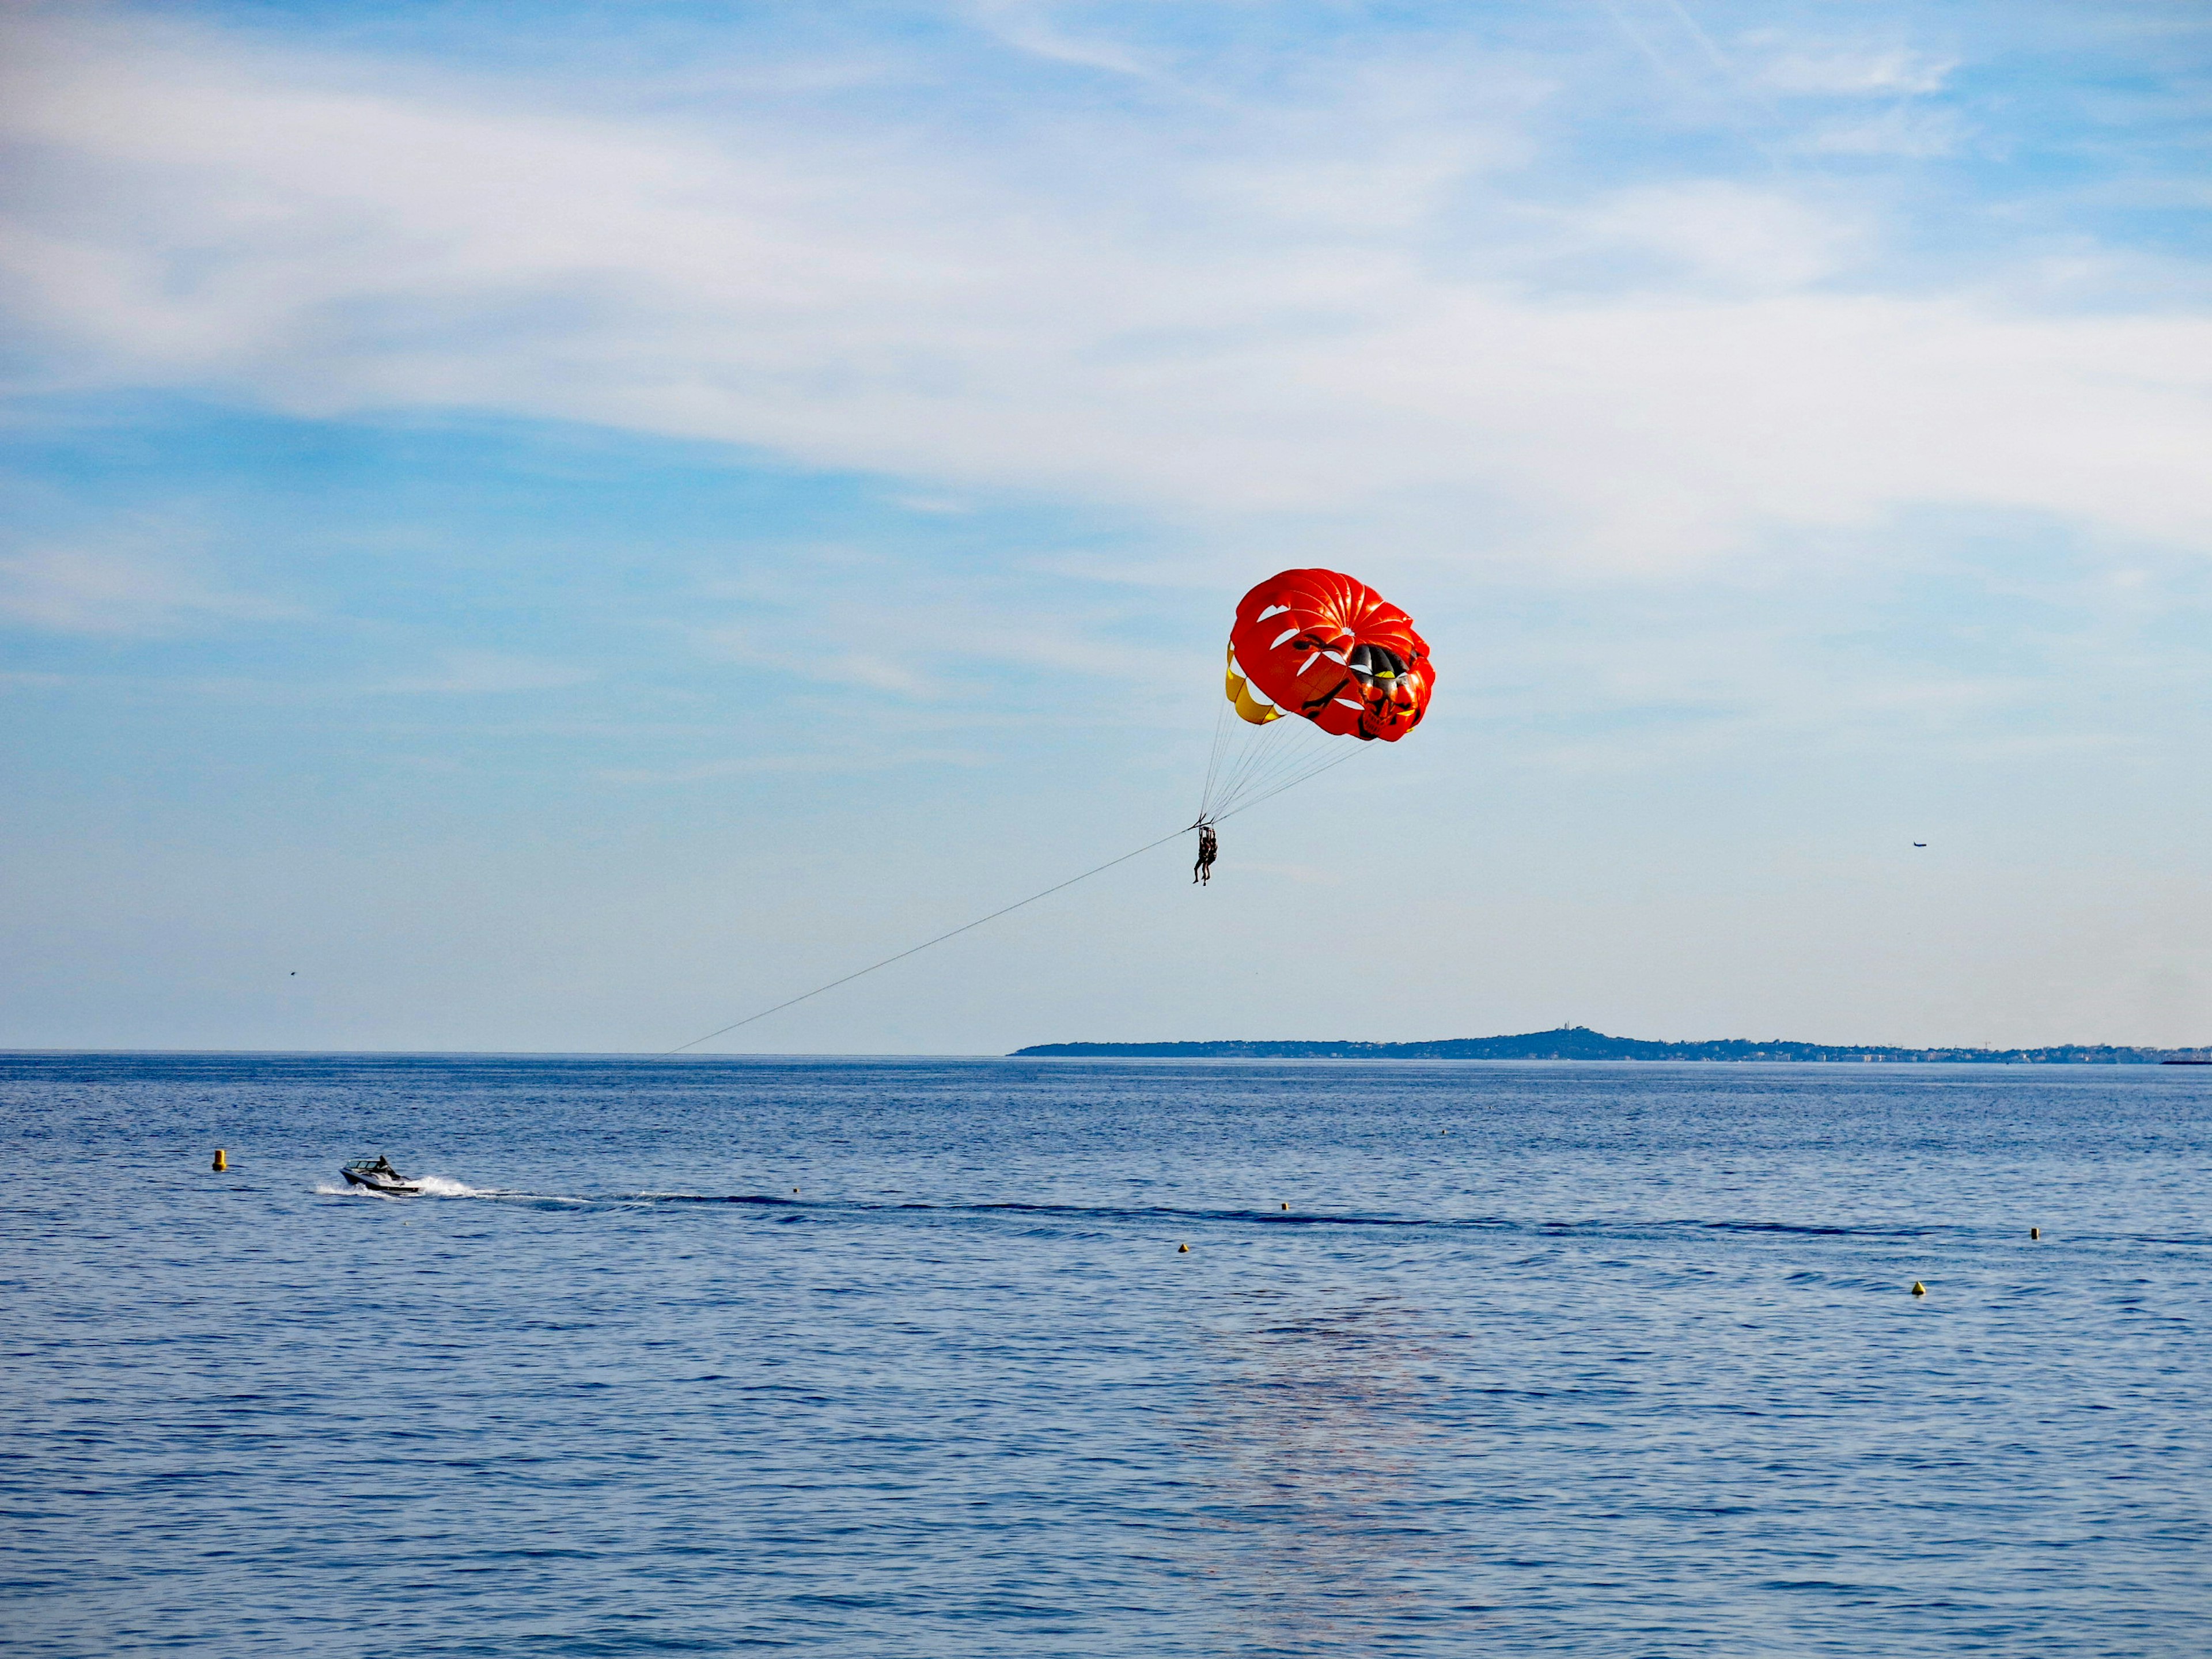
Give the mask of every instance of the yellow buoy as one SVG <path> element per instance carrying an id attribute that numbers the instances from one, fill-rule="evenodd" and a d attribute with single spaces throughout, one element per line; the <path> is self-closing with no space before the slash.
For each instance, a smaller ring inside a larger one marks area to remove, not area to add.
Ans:
<path id="1" fill-rule="evenodd" d="M 1187 1243 L 1179 1244 L 1178 1249 L 1178 1253 L 1182 1253 L 1186 1254 L 1189 1252 L 1189 1248 Z"/>
<path id="2" fill-rule="evenodd" d="M 2039 1240 L 2040 1235 L 2039 1226 L 2031 1226 L 2030 1237 L 2032 1240 Z"/>
<path id="3" fill-rule="evenodd" d="M 1286 1201 L 1281 1203 L 1281 1210 L 1287 1211 L 1290 1207 Z"/>
<path id="4" fill-rule="evenodd" d="M 219 1148 L 215 1151 L 211 1168 L 214 1172 L 226 1172 L 228 1169 L 225 1150 Z"/>
<path id="5" fill-rule="evenodd" d="M 1910 1294 L 1915 1297 L 1921 1297 L 1928 1294 L 1924 1286 L 1919 1280 L 1915 1280 L 1911 1285 Z"/>

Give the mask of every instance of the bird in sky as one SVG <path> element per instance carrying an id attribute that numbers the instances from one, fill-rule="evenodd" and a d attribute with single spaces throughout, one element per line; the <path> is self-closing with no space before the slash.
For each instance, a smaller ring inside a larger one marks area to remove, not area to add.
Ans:
<path id="1" fill-rule="evenodd" d="M 1923 842 L 1913 842 L 1912 846 L 1916 848 L 1924 848 L 1928 844 Z"/>

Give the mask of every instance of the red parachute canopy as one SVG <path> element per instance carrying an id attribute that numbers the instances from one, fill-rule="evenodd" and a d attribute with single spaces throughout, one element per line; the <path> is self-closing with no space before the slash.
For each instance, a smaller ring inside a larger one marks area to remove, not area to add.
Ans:
<path id="1" fill-rule="evenodd" d="M 1256 725 L 1296 713 L 1332 734 L 1395 742 L 1413 728 L 1425 715 L 1433 681 L 1429 650 L 1404 611 L 1349 575 L 1315 568 L 1281 572 L 1255 586 L 1238 605 L 1230 639 L 1228 696 L 1243 718 Z"/>

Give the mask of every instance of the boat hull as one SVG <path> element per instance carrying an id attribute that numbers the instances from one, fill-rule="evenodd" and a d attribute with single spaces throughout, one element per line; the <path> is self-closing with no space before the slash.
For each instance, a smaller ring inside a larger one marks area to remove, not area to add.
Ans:
<path id="1" fill-rule="evenodd" d="M 392 1181 L 343 1168 L 340 1173 L 349 1184 L 386 1195 L 415 1195 L 420 1194 L 421 1187 L 407 1182 Z"/>

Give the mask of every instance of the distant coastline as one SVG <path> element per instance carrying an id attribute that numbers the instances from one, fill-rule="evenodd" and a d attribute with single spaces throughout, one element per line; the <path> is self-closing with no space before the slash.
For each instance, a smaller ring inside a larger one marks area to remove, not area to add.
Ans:
<path id="1" fill-rule="evenodd" d="M 1582 1026 L 1516 1035 L 1406 1042 L 1242 1040 L 1151 1042 L 1066 1042 L 1036 1045 L 1016 1050 L 1012 1057 L 1493 1060 L 1562 1060 L 1865 1063 L 2126 1064 L 2192 1063 L 2212 1059 L 2212 1048 L 2180 1048 L 2069 1044 L 2014 1049 L 1833 1045 L 1782 1040 L 1653 1041 L 1611 1036 Z"/>

